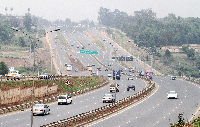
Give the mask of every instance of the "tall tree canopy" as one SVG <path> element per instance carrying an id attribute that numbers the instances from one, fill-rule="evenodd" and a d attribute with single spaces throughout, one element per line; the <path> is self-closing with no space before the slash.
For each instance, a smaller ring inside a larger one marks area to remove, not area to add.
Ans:
<path id="1" fill-rule="evenodd" d="M 196 18 L 181 18 L 180 16 L 176 17 L 175 14 L 169 14 L 165 18 L 161 18 L 161 19 L 156 18 L 156 13 L 155 13 L 150 9 L 143 10 L 134 12 L 134 16 L 128 16 L 127 14 L 116 9 L 113 13 L 109 9 L 101 7 L 99 10 L 98 15 L 98 20 L 100 24 L 110 27 L 117 28 L 125 32 L 128 37 L 134 40 L 134 42 L 138 44 L 138 46 L 152 47 L 155 46 L 163 46 L 170 45 L 179 46 L 183 44 L 200 44 L 200 19 Z"/>
<path id="2" fill-rule="evenodd" d="M 1 61 L 0 64 L 0 75 L 3 75 L 8 74 L 8 68 L 4 61 Z"/>

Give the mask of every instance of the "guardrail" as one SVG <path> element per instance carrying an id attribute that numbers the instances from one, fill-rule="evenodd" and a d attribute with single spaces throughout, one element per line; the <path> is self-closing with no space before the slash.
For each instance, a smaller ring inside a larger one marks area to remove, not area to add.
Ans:
<path id="1" fill-rule="evenodd" d="M 26 109 L 30 108 L 32 104 L 32 102 L 28 103 L 27 103 L 19 105 L 14 106 L 1 109 L 0 110 L 0 115 L 11 112 L 16 111 L 21 111 L 19 110 L 24 111 Z M 106 82 L 105 82 L 101 84 L 99 84 L 95 86 L 89 87 L 91 88 L 86 88 L 82 90 L 80 90 L 73 92 L 67 94 L 71 96 L 76 96 L 82 94 L 83 94 L 92 90 L 97 89 L 106 85 L 110 82 L 105 78 Z M 58 94 L 57 96 L 54 96 L 53 96 L 49 98 L 38 101 L 34 101 L 33 105 L 34 104 L 39 104 L 46 103 L 44 104 L 54 102 L 58 100 L 58 98 L 56 97 L 60 95 Z M 67 93 L 63 93 L 61 94 L 65 94 Z M 83 77 L 85 76 L 80 76 Z"/>
<path id="2" fill-rule="evenodd" d="M 23 80 L 21 81 L 26 80 L 33 80 L 33 78 L 36 80 L 52 80 L 59 79 L 68 78 L 69 77 L 69 78 L 73 76 L 56 76 L 52 75 L 53 76 L 42 76 L 44 77 L 34 76 L 35 77 L 31 76 L 33 77 L 29 76 L 25 76 L 14 78 L 16 77 L 0 77 L 0 81 L 10 81 L 8 80 L 14 81 Z"/>
<path id="3" fill-rule="evenodd" d="M 155 83 L 151 83 L 150 81 L 150 83 L 147 87 L 135 94 L 131 96 L 125 98 L 116 102 L 93 110 L 88 112 L 76 115 L 72 117 L 55 122 L 45 125 L 39 126 L 42 127 L 58 127 L 75 126 L 82 126 L 87 125 L 99 119 L 103 119 L 111 114 L 118 112 L 118 111 L 123 109 L 135 103 L 144 98 L 151 93 L 151 92 L 155 87 Z"/>

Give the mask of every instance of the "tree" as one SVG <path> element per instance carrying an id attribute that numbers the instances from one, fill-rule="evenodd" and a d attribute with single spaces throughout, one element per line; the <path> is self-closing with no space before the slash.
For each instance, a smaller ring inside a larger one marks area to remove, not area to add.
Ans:
<path id="1" fill-rule="evenodd" d="M 6 6 L 5 11 L 6 9 L 6 14 L 7 16 L 7 12 L 8 8 Z"/>
<path id="2" fill-rule="evenodd" d="M 1 61 L 0 64 L 0 75 L 3 75 L 8 74 L 8 68 L 4 61 Z"/>
<path id="3" fill-rule="evenodd" d="M 29 7 L 28 10 L 28 14 L 30 10 L 30 9 Z"/>
<path id="4" fill-rule="evenodd" d="M 19 37 L 19 43 L 21 47 L 25 47 L 25 45 L 26 47 L 25 42 L 23 37 Z"/>
<path id="5" fill-rule="evenodd" d="M 10 10 L 12 11 L 13 9 L 11 6 Z"/>
<path id="6" fill-rule="evenodd" d="M 165 56 L 168 58 L 172 57 L 171 56 L 171 52 L 167 49 L 165 52 Z"/>
<path id="7" fill-rule="evenodd" d="M 2 43 L 6 45 L 10 44 L 11 42 L 11 40 L 13 36 L 13 30 L 9 29 L 11 28 L 10 23 L 8 19 L 5 19 L 3 23 L 1 24 L 0 25 L 0 41 L 1 39 L 0 43 Z"/>
<path id="8" fill-rule="evenodd" d="M 30 15 L 26 15 L 24 18 L 23 23 L 25 26 L 26 30 L 30 32 L 31 30 L 32 21 Z"/>
<path id="9" fill-rule="evenodd" d="M 67 26 L 71 26 L 71 20 L 72 19 L 66 18 L 65 22 Z"/>

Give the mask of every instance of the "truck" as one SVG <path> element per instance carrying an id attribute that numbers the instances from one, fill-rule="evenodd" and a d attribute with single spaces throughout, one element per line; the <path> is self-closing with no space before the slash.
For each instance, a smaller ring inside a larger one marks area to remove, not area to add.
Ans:
<path id="1" fill-rule="evenodd" d="M 120 80 L 121 74 L 120 76 L 120 71 L 117 71 L 116 78 L 118 80 Z M 113 71 L 113 80 L 115 80 L 115 71 Z"/>
<path id="2" fill-rule="evenodd" d="M 15 81 L 16 79 L 20 80 L 21 76 L 21 75 L 18 70 L 9 70 L 11 71 L 7 74 L 5 74 L 5 76 L 7 79 L 8 80 L 13 78 Z"/>
<path id="3" fill-rule="evenodd" d="M 148 70 L 146 70 L 146 75 L 145 73 L 146 78 L 151 79 L 152 79 L 153 75 L 153 72 Z"/>
<path id="4" fill-rule="evenodd" d="M 110 92 L 115 92 L 115 84 L 111 84 L 110 87 Z M 120 85 L 116 84 L 116 92 L 119 92 L 119 86 Z"/>
<path id="5" fill-rule="evenodd" d="M 91 71 L 92 73 L 92 66 L 90 64 L 88 67 L 88 71 Z"/>

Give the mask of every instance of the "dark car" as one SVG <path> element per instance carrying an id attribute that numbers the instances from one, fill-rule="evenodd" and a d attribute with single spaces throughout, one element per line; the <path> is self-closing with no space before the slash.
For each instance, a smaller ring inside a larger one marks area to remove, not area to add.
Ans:
<path id="1" fill-rule="evenodd" d="M 133 85 L 128 85 L 127 90 L 127 91 L 132 90 L 136 91 L 135 90 L 135 86 Z"/>
<path id="2" fill-rule="evenodd" d="M 171 80 L 175 80 L 176 78 L 176 76 L 171 76 Z"/>
<path id="3" fill-rule="evenodd" d="M 84 49 L 84 47 L 81 48 Z"/>
<path id="4" fill-rule="evenodd" d="M 106 68 L 105 71 L 108 71 L 108 68 Z"/>
<path id="5" fill-rule="evenodd" d="M 118 70 L 121 72 L 124 70 L 121 68 Z"/>

